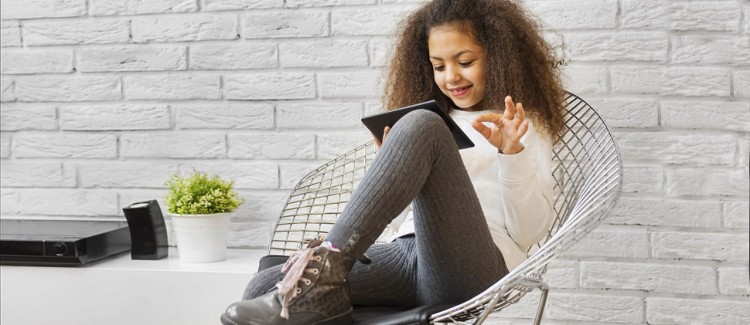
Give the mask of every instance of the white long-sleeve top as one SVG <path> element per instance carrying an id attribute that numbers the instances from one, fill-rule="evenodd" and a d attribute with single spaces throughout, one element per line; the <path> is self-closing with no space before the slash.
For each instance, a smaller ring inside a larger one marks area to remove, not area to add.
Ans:
<path id="1" fill-rule="evenodd" d="M 528 131 L 520 140 L 525 149 L 516 154 L 508 155 L 502 154 L 471 126 L 471 121 L 487 111 L 471 112 L 454 110 L 449 114 L 474 143 L 475 147 L 461 150 L 460 154 L 470 177 L 484 213 L 493 240 L 503 254 L 508 269 L 512 270 L 526 259 L 528 249 L 542 239 L 551 225 L 554 218 L 553 203 L 554 180 L 551 173 L 552 143 L 548 137 L 538 132 L 530 121 Z M 390 224 L 392 229 L 383 233 L 393 239 L 414 233 L 413 216 L 410 207 Z"/>

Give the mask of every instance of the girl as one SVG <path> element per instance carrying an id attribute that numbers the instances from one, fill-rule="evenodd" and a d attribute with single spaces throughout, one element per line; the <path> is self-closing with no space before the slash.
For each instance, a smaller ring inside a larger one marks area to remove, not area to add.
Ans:
<path id="1" fill-rule="evenodd" d="M 387 305 L 408 307 L 429 304 L 459 303 L 476 295 L 494 283 L 523 261 L 529 248 L 545 235 L 553 220 L 552 193 L 554 184 L 550 168 L 552 143 L 563 126 L 562 93 L 557 66 L 552 50 L 540 36 L 538 28 L 519 6 L 509 0 L 435 0 L 427 3 L 409 16 L 402 27 L 390 68 L 384 98 L 385 107 L 393 109 L 432 99 L 438 101 L 477 146 L 459 153 L 450 132 L 437 114 L 422 110 L 407 114 L 387 132 L 376 158 L 325 241 L 297 253 L 285 265 L 260 271 L 245 290 L 245 300 L 231 305 L 221 318 L 225 324 L 348 324 L 351 319 L 352 305 Z M 410 204 L 406 219 L 398 228 L 397 238 L 389 243 L 372 245 L 389 223 Z M 372 263 L 354 263 L 366 252 Z"/>

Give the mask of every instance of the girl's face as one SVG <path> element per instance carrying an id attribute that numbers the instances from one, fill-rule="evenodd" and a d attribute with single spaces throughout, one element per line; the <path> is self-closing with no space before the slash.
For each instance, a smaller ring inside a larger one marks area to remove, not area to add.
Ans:
<path id="1" fill-rule="evenodd" d="M 475 41 L 471 35 L 464 32 L 458 24 L 449 24 L 432 28 L 429 33 L 428 44 L 430 60 L 433 67 L 434 81 L 445 95 L 451 99 L 456 106 L 463 110 L 480 110 L 480 103 L 484 97 L 485 85 L 485 60 L 483 47 Z"/>

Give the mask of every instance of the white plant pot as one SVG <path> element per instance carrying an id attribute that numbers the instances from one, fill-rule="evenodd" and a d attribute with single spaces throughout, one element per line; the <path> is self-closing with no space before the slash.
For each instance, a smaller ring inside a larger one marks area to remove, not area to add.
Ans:
<path id="1" fill-rule="evenodd" d="M 170 214 L 172 226 L 176 238 L 179 260 L 182 262 L 199 263 L 220 261 L 226 259 L 226 243 L 228 236 L 230 217 L 232 213 L 220 213 L 218 214 Z"/>

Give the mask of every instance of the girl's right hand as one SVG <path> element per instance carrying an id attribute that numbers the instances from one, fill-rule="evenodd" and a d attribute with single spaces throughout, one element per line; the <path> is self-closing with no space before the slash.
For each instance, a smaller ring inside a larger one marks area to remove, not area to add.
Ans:
<path id="1" fill-rule="evenodd" d="M 382 142 L 384 142 L 389 131 L 390 131 L 390 127 L 386 126 L 384 129 L 382 141 L 378 140 L 378 138 L 373 135 L 374 141 L 377 149 L 379 150 L 382 145 Z"/>

